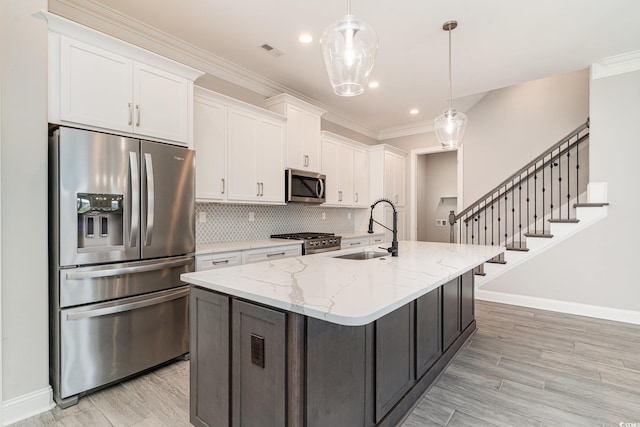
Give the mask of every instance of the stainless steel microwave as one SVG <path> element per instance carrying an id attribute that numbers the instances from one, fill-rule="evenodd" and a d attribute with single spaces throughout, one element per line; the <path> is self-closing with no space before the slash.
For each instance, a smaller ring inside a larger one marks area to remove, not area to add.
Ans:
<path id="1" fill-rule="evenodd" d="M 318 173 L 289 169 L 285 169 L 285 198 L 286 202 L 312 203 L 320 204 L 326 202 L 325 193 L 325 175 Z"/>

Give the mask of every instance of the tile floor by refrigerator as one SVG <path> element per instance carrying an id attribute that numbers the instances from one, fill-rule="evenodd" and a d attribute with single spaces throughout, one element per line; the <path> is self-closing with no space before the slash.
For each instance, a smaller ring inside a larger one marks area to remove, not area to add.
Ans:
<path id="1" fill-rule="evenodd" d="M 404 421 L 401 427 L 444 426 L 603 426 L 640 425 L 640 326 L 500 304 L 478 301 L 476 307 L 477 331 Z M 80 399 L 79 404 L 63 411 L 58 408 L 12 425 L 17 426 L 189 426 L 189 362 L 181 361 Z"/>

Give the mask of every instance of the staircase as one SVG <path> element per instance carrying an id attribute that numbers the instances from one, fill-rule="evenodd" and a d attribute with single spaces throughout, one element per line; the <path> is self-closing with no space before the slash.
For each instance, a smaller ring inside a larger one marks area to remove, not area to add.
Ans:
<path id="1" fill-rule="evenodd" d="M 450 213 L 451 242 L 484 245 L 500 245 L 506 248 L 505 253 L 476 268 L 476 288 L 484 284 L 603 218 L 607 215 L 606 195 L 597 186 L 588 184 L 588 156 L 589 120 L 585 122 L 575 129 L 457 215 Z"/>

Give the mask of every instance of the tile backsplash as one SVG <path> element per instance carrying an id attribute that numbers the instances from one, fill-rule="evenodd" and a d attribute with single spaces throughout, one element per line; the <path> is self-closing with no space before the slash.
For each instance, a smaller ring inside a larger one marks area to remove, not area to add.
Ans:
<path id="1" fill-rule="evenodd" d="M 196 244 L 203 244 L 236 241 L 268 239 L 271 234 L 301 232 L 324 232 L 345 233 L 354 231 L 354 210 L 346 208 L 334 208 L 297 204 L 272 206 L 268 205 L 217 204 L 213 203 L 196 203 Z M 199 222 L 202 211 L 206 216 L 206 222 Z M 252 212 L 255 221 L 248 221 Z"/>

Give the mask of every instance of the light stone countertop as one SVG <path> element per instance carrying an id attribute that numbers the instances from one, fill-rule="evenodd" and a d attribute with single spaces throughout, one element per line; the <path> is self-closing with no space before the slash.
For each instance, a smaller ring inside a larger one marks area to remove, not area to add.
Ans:
<path id="1" fill-rule="evenodd" d="M 253 249 L 265 248 L 283 246 L 295 244 L 302 244 L 304 240 L 284 239 L 264 239 L 262 240 L 243 241 L 231 242 L 227 242 L 208 244 L 202 244 L 196 245 L 196 255 L 202 255 L 235 251 Z"/>
<path id="2" fill-rule="evenodd" d="M 197 286 L 285 310 L 334 323 L 351 326 L 356 326 L 368 324 L 503 252 L 505 248 L 494 246 L 464 245 L 429 242 L 401 241 L 399 245 L 399 257 L 386 256 L 367 260 L 338 259 L 334 256 L 369 250 L 381 252 L 376 245 L 355 249 L 351 249 L 236 266 L 228 268 L 181 274 L 182 280 Z"/>

